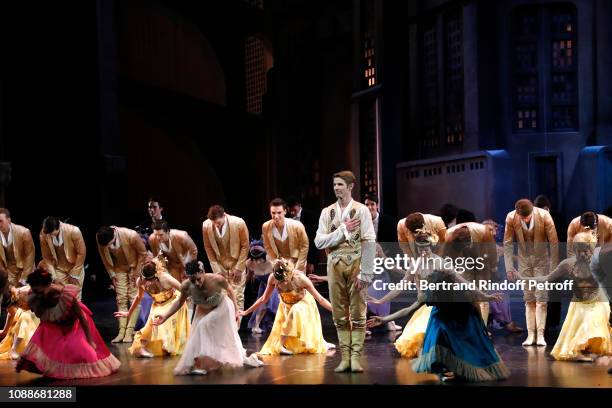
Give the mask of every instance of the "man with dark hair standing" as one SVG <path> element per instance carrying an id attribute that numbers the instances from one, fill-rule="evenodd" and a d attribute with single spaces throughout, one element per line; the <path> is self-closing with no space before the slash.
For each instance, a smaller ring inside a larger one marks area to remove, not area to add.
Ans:
<path id="1" fill-rule="evenodd" d="M 12 223 L 9 210 L 5 208 L 0 208 L 0 238 L 1 242 L 0 249 L 0 269 L 6 270 L 8 279 L 10 284 L 16 287 L 21 286 L 21 281 L 25 281 L 26 276 L 33 271 L 35 259 L 35 249 L 32 237 L 28 228 Z"/>
<path id="2" fill-rule="evenodd" d="M 244 295 L 246 279 L 246 262 L 249 251 L 249 235 L 247 226 L 243 219 L 226 213 L 223 207 L 219 205 L 213 205 L 208 209 L 207 218 L 203 223 L 202 228 L 205 251 L 209 260 L 212 271 L 224 277 L 232 288 L 240 311 L 244 311 Z"/>
<path id="3" fill-rule="evenodd" d="M 360 360 L 364 345 L 366 326 L 366 298 L 367 286 L 373 281 L 373 264 L 376 251 L 376 236 L 370 212 L 366 206 L 353 200 L 352 193 L 357 179 L 351 171 L 340 171 L 333 176 L 333 186 L 337 201 L 333 204 L 322 210 L 319 222 L 315 243 L 319 249 L 325 249 L 327 253 L 327 273 L 333 318 L 337 330 L 342 361 L 335 369 L 336 372 L 350 371 L 355 372 L 363 372 Z"/>
<path id="4" fill-rule="evenodd" d="M 109 275 L 116 293 L 117 310 L 121 312 L 128 311 L 137 293 L 136 281 L 142 270 L 145 261 L 146 253 L 144 243 L 136 231 L 125 228 L 113 226 L 103 226 L 98 231 L 96 238 L 99 253 L 106 270 Z M 140 312 L 136 312 L 131 315 L 129 323 L 125 317 L 119 317 L 119 334 L 111 341 L 115 343 L 123 342 L 128 343 L 133 342 L 134 328 Z"/>
<path id="5" fill-rule="evenodd" d="M 378 243 L 392 243 L 397 241 L 396 224 L 396 219 L 384 213 L 381 213 L 379 207 L 379 200 L 377 196 L 371 194 L 367 194 L 364 199 L 364 203 L 369 210 L 372 217 L 372 220 L 377 237 L 376 239 Z"/>
<path id="6" fill-rule="evenodd" d="M 519 276 L 523 277 L 544 276 L 550 271 L 554 270 L 559 261 L 558 252 L 558 239 L 554 222 L 549 212 L 534 206 L 530 200 L 526 199 L 516 201 L 515 210 L 508 213 L 505 223 L 504 242 L 504 257 L 507 274 L 510 278 Z M 533 345 L 546 346 L 544 335 L 546 323 L 548 294 L 547 290 L 534 290 L 524 289 L 524 295 L 528 336 L 522 345 L 527 346 Z M 518 246 L 518 275 L 513 261 L 515 241 Z"/>
<path id="7" fill-rule="evenodd" d="M 295 196 L 289 196 L 287 200 L 288 213 L 291 218 L 302 223 L 306 231 L 309 241 L 309 247 L 308 251 L 306 272 L 309 274 L 314 273 L 315 268 L 319 261 L 319 252 L 314 243 L 314 237 L 315 237 L 318 224 L 318 220 L 315 214 L 302 206 L 301 200 Z"/>
<path id="8" fill-rule="evenodd" d="M 271 260 L 273 261 L 280 258 L 287 260 L 296 269 L 303 272 L 306 270 L 307 258 L 309 246 L 309 241 L 304 226 L 301 222 L 286 218 L 287 209 L 285 201 L 279 198 L 275 198 L 269 204 L 271 219 L 263 224 L 262 231 L 264 246 Z"/>
<path id="9" fill-rule="evenodd" d="M 154 256 L 158 256 L 160 252 L 167 258 L 167 268 L 170 274 L 177 280 L 181 282 L 187 278 L 185 274 L 185 265 L 192 260 L 197 260 L 198 251 L 196 245 L 187 232 L 175 229 L 170 229 L 167 222 L 163 220 L 159 220 L 154 222 L 152 226 L 153 232 L 149 237 L 149 245 Z"/>
<path id="10" fill-rule="evenodd" d="M 47 269 L 54 279 L 65 284 L 71 284 L 80 288 L 77 297 L 81 301 L 83 283 L 85 275 L 84 268 L 84 263 L 86 255 L 86 246 L 80 229 L 76 226 L 61 222 L 54 217 L 49 216 L 44 219 L 42 229 L 39 236 L 41 248 L 42 257 Z"/>
<path id="11" fill-rule="evenodd" d="M 164 209 L 159 199 L 155 197 L 150 197 L 147 202 L 147 208 L 150 218 L 148 218 L 141 223 L 139 227 L 139 233 L 148 237 L 152 232 L 152 225 L 155 221 L 164 220 L 163 211 Z"/>

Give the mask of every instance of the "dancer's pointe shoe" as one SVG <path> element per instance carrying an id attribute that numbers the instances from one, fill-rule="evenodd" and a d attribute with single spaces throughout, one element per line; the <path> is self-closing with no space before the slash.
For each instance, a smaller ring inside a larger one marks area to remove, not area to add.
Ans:
<path id="1" fill-rule="evenodd" d="M 527 339 L 521 344 L 524 346 L 531 346 L 535 344 L 535 334 L 533 331 L 529 331 L 528 334 Z"/>
<path id="2" fill-rule="evenodd" d="M 111 343 L 118 343 L 122 342 L 125 336 L 125 328 L 120 328 L 118 335 L 112 340 L 111 339 Z"/>
<path id="3" fill-rule="evenodd" d="M 154 356 L 155 355 L 144 348 L 141 348 L 139 353 L 139 357 L 146 358 L 153 358 Z"/>
<path id="4" fill-rule="evenodd" d="M 11 360 L 18 360 L 20 358 L 20 354 L 13 350 L 10 352 L 10 356 Z"/>
<path id="5" fill-rule="evenodd" d="M 387 323 L 387 331 L 398 331 L 402 329 L 402 327 L 394 323 L 396 322 L 392 321 Z"/>
<path id="6" fill-rule="evenodd" d="M 188 373 L 191 375 L 207 375 L 207 371 L 203 369 L 193 369 Z"/>
<path id="7" fill-rule="evenodd" d="M 263 330 L 261 328 L 257 327 L 251 329 L 252 334 L 262 334 L 263 332 Z"/>
<path id="8" fill-rule="evenodd" d="M 595 361 L 594 358 L 588 355 L 582 355 L 578 357 L 577 356 L 576 361 L 580 362 L 584 362 L 591 363 Z"/>
<path id="9" fill-rule="evenodd" d="M 295 354 L 291 351 L 287 349 L 283 346 L 281 346 L 280 353 L 282 355 L 292 355 Z"/>
<path id="10" fill-rule="evenodd" d="M 538 329 L 537 334 L 537 346 L 546 346 L 547 344 L 544 337 L 544 330 L 540 329 Z"/>

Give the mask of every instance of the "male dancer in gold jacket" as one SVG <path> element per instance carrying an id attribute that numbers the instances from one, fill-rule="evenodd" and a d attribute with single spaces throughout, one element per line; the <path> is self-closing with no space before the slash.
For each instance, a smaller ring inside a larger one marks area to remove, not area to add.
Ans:
<path id="1" fill-rule="evenodd" d="M 249 248 L 249 234 L 247 226 L 243 219 L 226 213 L 223 207 L 214 204 L 209 210 L 202 227 L 205 252 L 209 260 L 212 271 L 226 278 L 233 291 L 240 311 L 244 310 L 244 295 L 246 279 L 246 264 Z"/>
<path id="2" fill-rule="evenodd" d="M 145 263 L 146 253 L 144 242 L 136 231 L 127 228 L 112 226 L 103 226 L 98 231 L 96 238 L 99 253 L 106 270 L 112 281 L 116 296 L 117 308 L 119 312 L 128 311 L 138 291 L 136 281 L 140 274 Z M 119 334 L 111 341 L 115 343 L 132 343 L 134 334 L 134 328 L 139 315 L 139 309 L 131 315 L 129 322 L 125 317 L 119 317 Z"/>

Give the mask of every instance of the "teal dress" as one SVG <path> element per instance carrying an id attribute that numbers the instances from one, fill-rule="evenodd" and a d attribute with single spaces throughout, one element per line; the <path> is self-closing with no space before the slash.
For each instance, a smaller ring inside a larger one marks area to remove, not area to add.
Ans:
<path id="1" fill-rule="evenodd" d="M 428 291 L 426 294 L 427 304 L 433 307 L 426 330 L 422 351 L 418 358 L 413 361 L 414 372 L 442 373 L 448 371 L 454 372 L 458 377 L 470 382 L 493 381 L 505 379 L 509 377 L 510 372 L 495 349 L 491 340 L 487 335 L 487 331 L 479 311 L 472 302 L 473 294 L 466 292 L 456 292 Z M 453 273 L 436 271 L 427 278 L 428 282 L 457 281 L 452 277 Z"/>

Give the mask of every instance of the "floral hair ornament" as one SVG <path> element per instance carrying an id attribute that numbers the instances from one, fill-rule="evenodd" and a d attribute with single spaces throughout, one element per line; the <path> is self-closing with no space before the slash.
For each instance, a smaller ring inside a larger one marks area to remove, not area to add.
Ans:
<path id="1" fill-rule="evenodd" d="M 274 276 L 276 280 L 281 282 L 286 280 L 288 276 L 291 272 L 291 268 L 287 261 L 285 259 L 281 258 L 275 262 L 273 270 Z"/>

